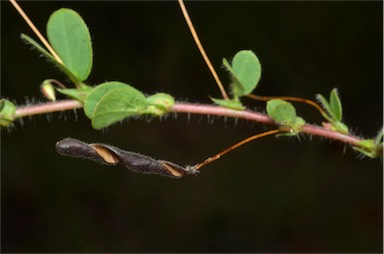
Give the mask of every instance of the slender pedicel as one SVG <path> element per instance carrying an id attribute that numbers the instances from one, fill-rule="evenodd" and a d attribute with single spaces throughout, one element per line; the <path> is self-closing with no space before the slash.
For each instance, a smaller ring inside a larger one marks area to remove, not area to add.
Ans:
<path id="1" fill-rule="evenodd" d="M 199 170 L 203 167 L 219 159 L 224 155 L 237 148 L 249 142 L 259 138 L 287 131 L 288 129 L 283 128 L 281 129 L 277 129 L 268 131 L 254 135 L 243 140 L 231 146 L 217 154 L 213 156 L 208 158 L 204 161 L 194 166 L 194 170 Z"/>

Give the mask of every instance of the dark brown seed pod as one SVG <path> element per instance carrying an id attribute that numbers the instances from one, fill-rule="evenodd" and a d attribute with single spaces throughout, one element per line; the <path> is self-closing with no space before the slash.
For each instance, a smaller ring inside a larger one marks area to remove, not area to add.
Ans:
<path id="1" fill-rule="evenodd" d="M 161 160 L 157 160 L 148 156 L 137 153 L 122 150 L 116 147 L 101 143 L 88 144 L 72 138 L 66 138 L 56 143 L 56 151 L 61 155 L 92 160 L 99 163 L 107 165 L 115 165 L 121 163 L 125 165 L 130 170 L 134 172 L 146 174 L 153 174 L 175 178 L 180 178 L 185 175 L 192 174 L 194 175 L 200 172 L 192 166 L 183 167 L 172 162 Z"/>

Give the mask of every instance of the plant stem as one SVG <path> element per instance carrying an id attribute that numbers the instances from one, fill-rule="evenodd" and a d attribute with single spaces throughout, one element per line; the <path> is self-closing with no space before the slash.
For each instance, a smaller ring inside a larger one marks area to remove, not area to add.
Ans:
<path id="1" fill-rule="evenodd" d="M 270 117 L 264 114 L 249 110 L 245 110 L 241 111 L 210 105 L 193 104 L 185 103 L 177 103 L 171 108 L 171 112 L 211 115 L 223 116 L 243 119 L 251 121 L 258 122 L 266 124 L 276 124 Z M 301 129 L 301 133 L 324 137 L 331 139 L 340 141 L 351 145 L 356 146 L 361 139 L 359 137 L 351 135 L 347 135 L 318 126 L 309 124 L 305 124 Z"/>
<path id="2" fill-rule="evenodd" d="M 17 0 L 10 0 L 10 1 L 14 7 L 19 13 L 36 35 L 48 50 L 52 55 L 59 63 L 63 64 L 63 62 L 61 59 L 48 42 L 36 27 L 28 16 L 18 4 L 16 1 Z"/>
<path id="3" fill-rule="evenodd" d="M 236 118 L 267 124 L 275 124 L 275 122 L 268 116 L 264 114 L 249 110 L 235 110 L 218 106 L 212 105 L 185 103 L 176 103 L 170 110 L 170 112 L 181 113 L 222 116 Z M 50 102 L 41 104 L 24 106 L 17 109 L 15 115 L 14 114 L 15 119 L 34 115 L 43 114 L 61 111 L 77 109 L 83 107 L 82 103 L 75 100 L 62 100 L 60 101 Z M 358 146 L 358 142 L 362 139 L 352 135 L 348 135 L 327 129 L 323 127 L 309 124 L 305 124 L 301 129 L 301 133 L 323 137 L 335 140 L 354 146 Z"/>
<path id="4" fill-rule="evenodd" d="M 14 116 L 16 120 L 16 118 L 21 118 L 27 116 L 50 113 L 55 112 L 75 109 L 82 108 L 83 106 L 79 101 L 73 100 L 62 100 L 60 101 L 50 102 L 46 103 L 31 105 L 24 106 L 17 108 L 17 109 Z"/>
<path id="5" fill-rule="evenodd" d="M 192 22 L 185 6 L 183 0 L 178 0 L 181 9 L 184 17 L 191 33 L 194 40 L 209 69 L 217 84 L 221 92 L 224 99 L 229 99 L 229 98 L 215 70 L 204 49 Z"/>

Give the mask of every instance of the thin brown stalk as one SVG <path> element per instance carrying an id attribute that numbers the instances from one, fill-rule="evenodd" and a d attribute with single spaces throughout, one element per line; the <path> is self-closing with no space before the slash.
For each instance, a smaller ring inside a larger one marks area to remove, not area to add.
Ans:
<path id="1" fill-rule="evenodd" d="M 181 9 L 184 17 L 191 33 L 196 44 L 208 67 L 216 82 L 221 92 L 224 99 L 229 99 L 229 98 L 215 70 L 206 53 L 201 43 L 197 33 L 191 20 L 187 10 L 183 2 L 183 0 L 178 0 Z"/>
<path id="2" fill-rule="evenodd" d="M 206 160 L 200 163 L 195 166 L 194 167 L 195 170 L 198 170 L 203 167 L 210 163 L 215 161 L 221 158 L 221 156 L 222 156 L 239 147 L 247 143 L 259 138 L 276 134 L 285 131 L 282 129 L 274 129 L 276 130 L 272 130 L 257 134 L 247 138 L 231 146 L 215 155 L 206 159 Z"/>
<path id="3" fill-rule="evenodd" d="M 279 99 L 289 101 L 299 102 L 307 104 L 312 106 L 315 108 L 328 120 L 328 116 L 326 112 L 324 111 L 320 105 L 315 102 L 314 101 L 298 97 L 286 96 L 262 96 L 251 94 L 249 94 L 245 96 L 247 97 L 256 100 L 262 101 L 266 101 L 274 99 Z"/>
<path id="4" fill-rule="evenodd" d="M 26 22 L 40 40 L 52 55 L 59 63 L 63 64 L 63 62 L 61 59 L 53 49 L 48 42 L 36 27 L 28 16 L 18 4 L 16 1 L 17 0 L 9 0 L 12 4 L 14 7 Z"/>

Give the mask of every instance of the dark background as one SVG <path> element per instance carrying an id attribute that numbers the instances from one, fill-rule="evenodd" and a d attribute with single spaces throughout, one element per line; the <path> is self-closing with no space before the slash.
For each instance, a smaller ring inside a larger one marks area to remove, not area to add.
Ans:
<path id="1" fill-rule="evenodd" d="M 1 133 L 1 249 L 5 252 L 382 252 L 382 161 L 359 157 L 353 150 L 339 143 L 316 138 L 266 138 L 246 145 L 206 167 L 199 177 L 190 176 L 179 180 L 133 173 L 122 167 L 106 167 L 92 162 L 59 156 L 54 149 L 55 142 L 68 136 L 91 142 L 105 142 L 125 149 L 176 162 L 182 165 L 197 163 L 246 137 L 265 130 L 267 126 L 219 118 L 180 115 L 161 120 L 132 119 L 100 131 L 93 130 L 82 111 L 76 113 L 68 112 L 27 118 Z M 230 59 L 238 50 L 251 49 L 259 56 L 264 71 L 256 92 L 261 95 L 288 95 L 314 99 L 316 93 L 328 95 L 332 87 L 338 87 L 342 98 L 345 120 L 354 133 L 367 137 L 375 136 L 383 122 L 382 29 L 383 7 L 381 1 L 371 2 L 186 2 L 187 6 L 204 46 L 224 83 L 229 83 L 228 75 L 220 68 L 222 57 Z M 219 97 L 219 92 L 193 41 L 176 2 L 19 2 L 44 34 L 49 15 L 58 8 L 69 7 L 79 12 L 88 24 L 93 39 L 94 67 L 88 83 L 95 84 L 110 80 L 117 80 L 129 83 L 146 93 L 166 92 L 183 101 L 210 103 L 209 96 Z M 21 104 L 44 100 L 39 91 L 39 85 L 44 79 L 55 78 L 65 82 L 65 77 L 21 41 L 19 33 L 33 34 L 9 2 L 1 1 L 1 96 Z M 299 105 L 297 110 L 308 122 L 319 123 L 323 120 L 314 109 Z M 264 104 L 244 99 L 248 106 L 263 110 Z"/>

